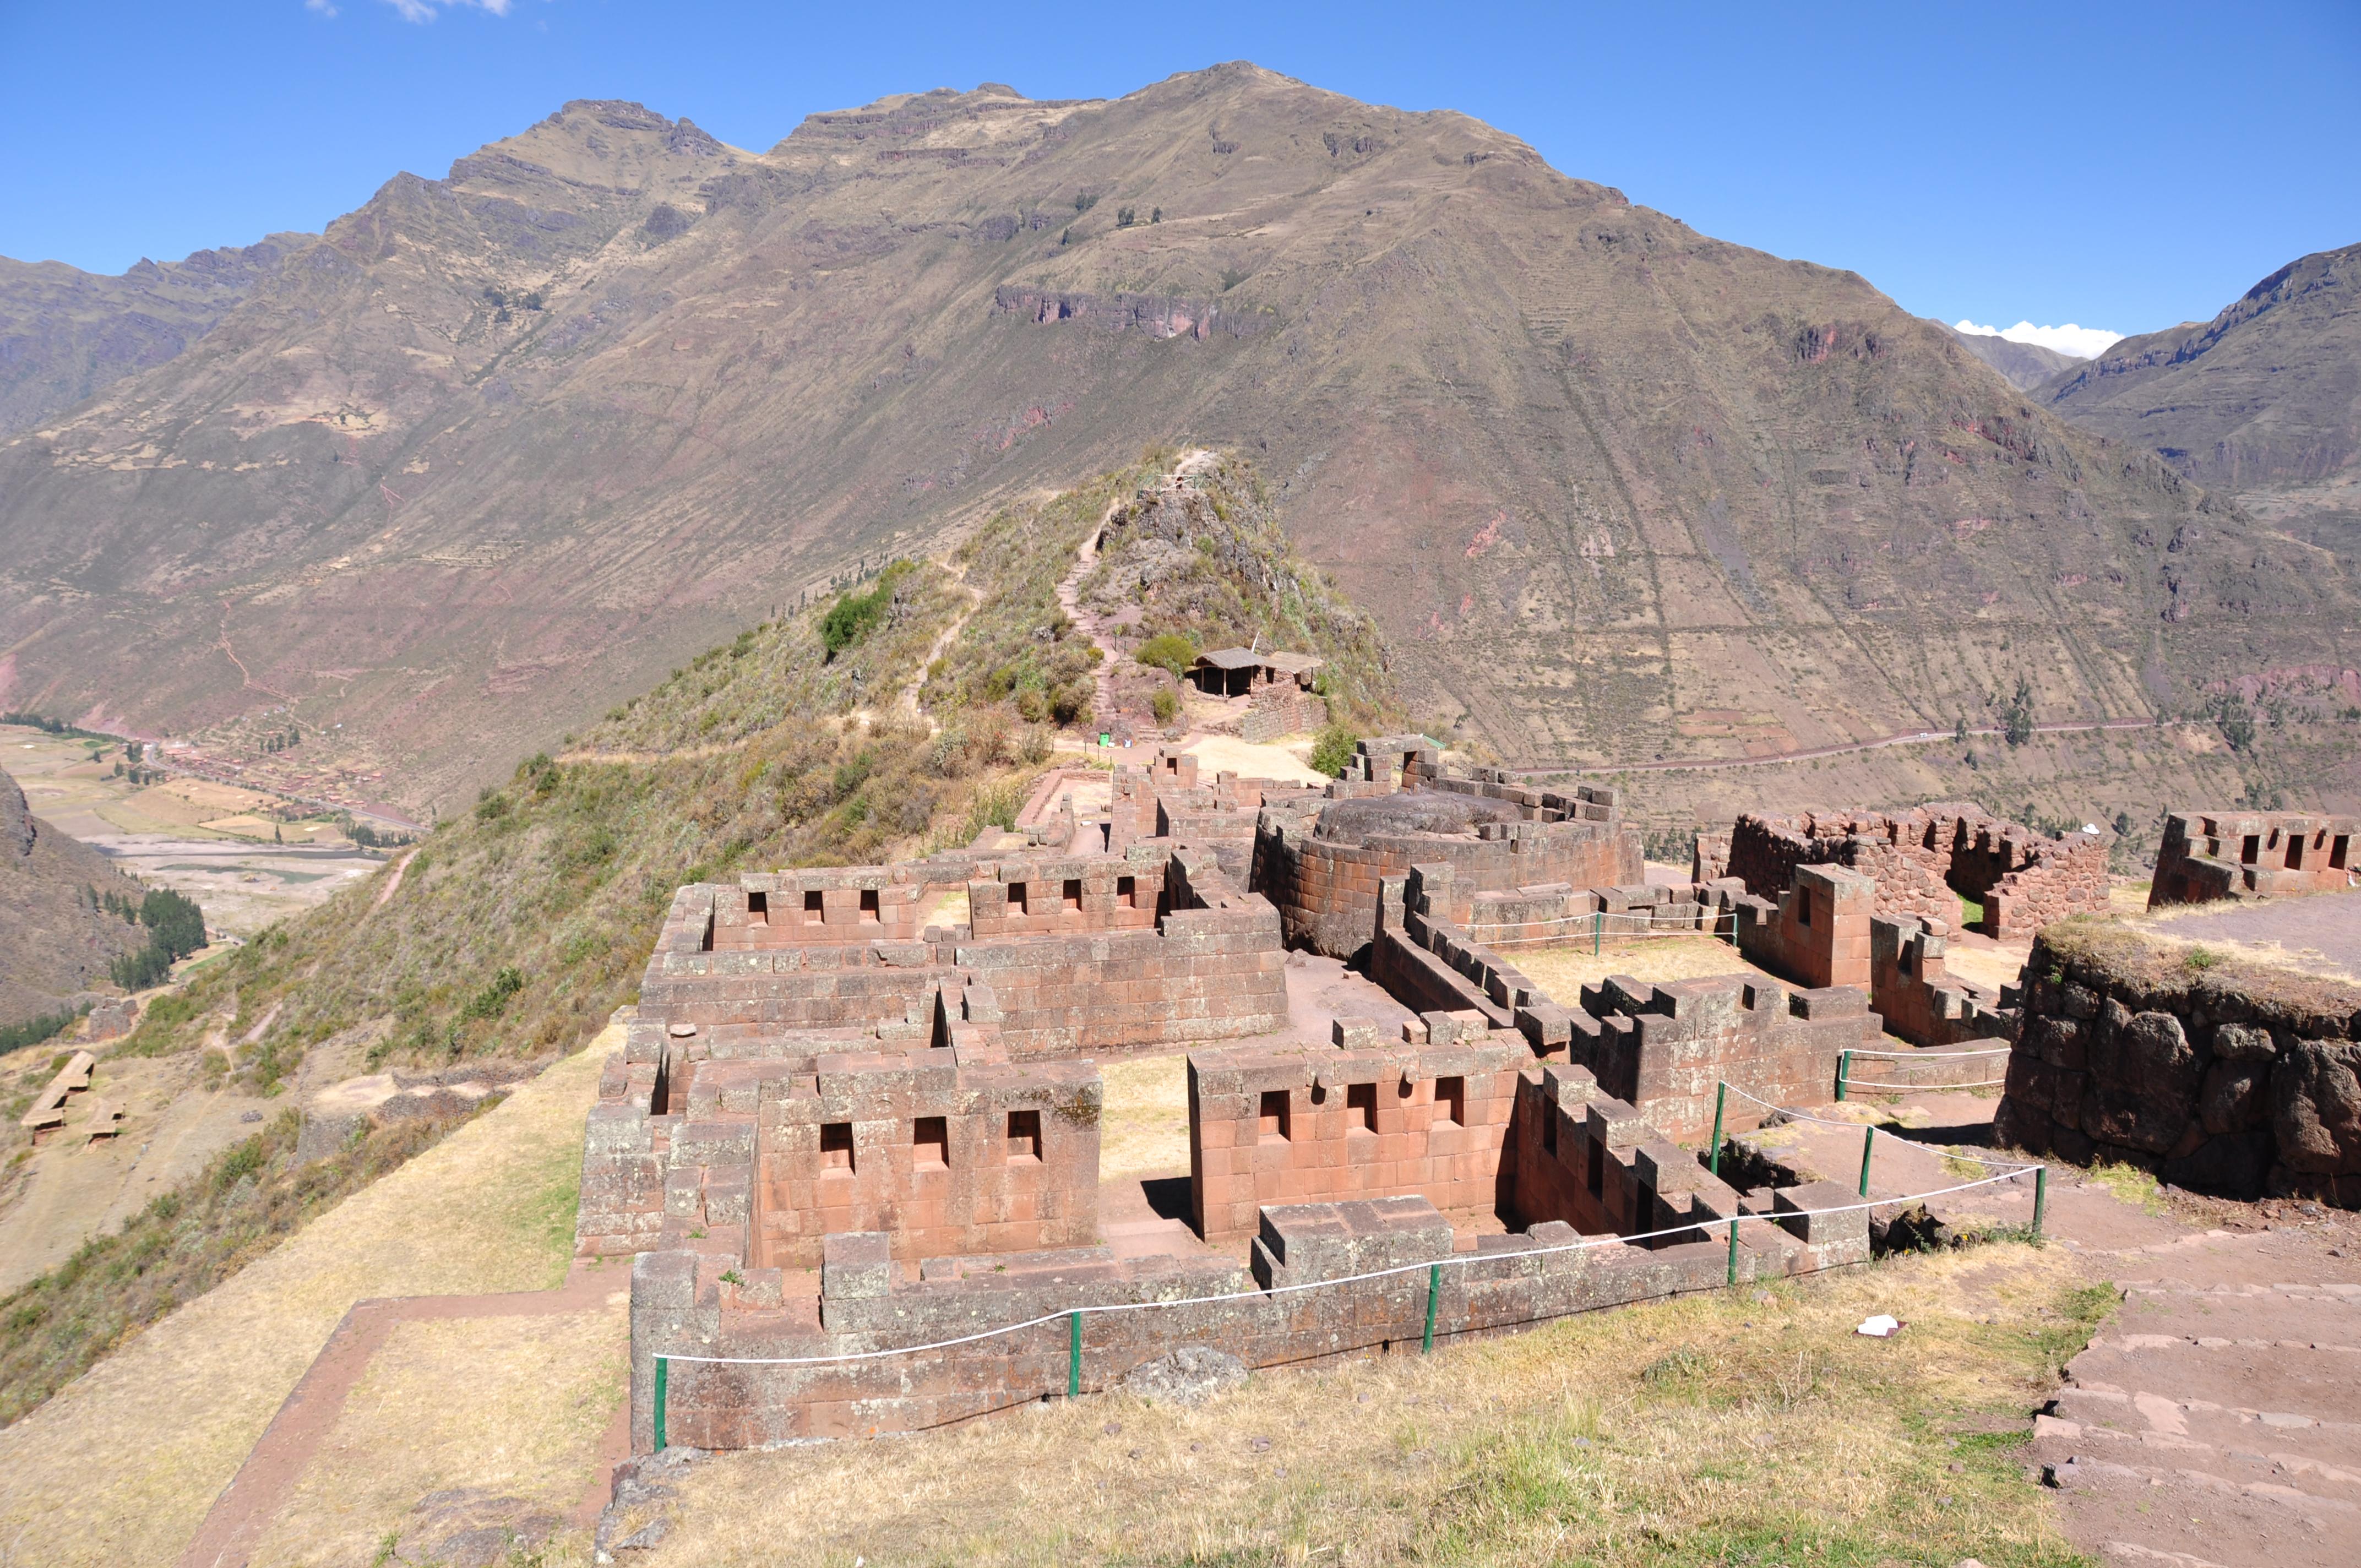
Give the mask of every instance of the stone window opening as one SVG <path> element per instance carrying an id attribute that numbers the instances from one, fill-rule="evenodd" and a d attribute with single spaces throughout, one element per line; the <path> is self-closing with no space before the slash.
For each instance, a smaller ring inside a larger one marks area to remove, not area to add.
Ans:
<path id="1" fill-rule="evenodd" d="M 2349 839 L 2348 835 L 2338 835 L 2331 841 L 2329 852 L 2329 864 L 2332 869 L 2343 870 L 2347 868 Z"/>
<path id="2" fill-rule="evenodd" d="M 1007 904 L 1010 910 L 1016 915 L 1028 914 L 1027 900 L 1027 883 L 1021 882 L 1015 882 L 1007 884 Z"/>
<path id="3" fill-rule="evenodd" d="M 1290 1094 L 1285 1090 L 1266 1091 L 1260 1095 L 1259 1111 L 1259 1138 L 1263 1143 L 1290 1141 Z"/>
<path id="4" fill-rule="evenodd" d="M 2254 864 L 2259 862 L 2261 848 L 2261 839 L 2259 835 L 2249 834 L 2244 837 L 2242 847 L 2241 862 L 2246 864 Z"/>
<path id="5" fill-rule="evenodd" d="M 1137 908 L 1137 878 L 1133 876 L 1121 876 L 1116 881 L 1116 899 L 1120 907 Z"/>
<path id="6" fill-rule="evenodd" d="M 824 921 L 824 905 L 822 890 L 810 888 L 804 894 L 804 916 L 807 924 L 816 924 Z"/>
<path id="7" fill-rule="evenodd" d="M 1555 1156 L 1558 1146 L 1558 1112 L 1553 1107 L 1544 1110 L 1542 1118 L 1541 1135 L 1543 1153 Z"/>
<path id="8" fill-rule="evenodd" d="M 1435 1083 L 1435 1124 L 1466 1125 L 1465 1102 L 1466 1085 L 1464 1076 L 1439 1077 Z"/>
<path id="9" fill-rule="evenodd" d="M 1347 1131 L 1373 1134 L 1377 1131 L 1377 1084 L 1371 1082 L 1348 1085 L 1346 1098 Z"/>
<path id="10" fill-rule="evenodd" d="M 1065 879 L 1062 885 L 1061 902 L 1065 910 L 1071 912 L 1080 912 L 1082 901 L 1082 882 L 1079 879 Z"/>
<path id="11" fill-rule="evenodd" d="M 947 1117 L 918 1117 L 915 1123 L 913 1164 L 919 1169 L 942 1168 L 948 1166 L 948 1135 Z"/>
<path id="12" fill-rule="evenodd" d="M 1039 1162 L 1042 1157 L 1040 1113 L 1037 1110 L 1010 1111 L 1007 1121 L 1006 1157 L 1010 1162 Z"/>
<path id="13" fill-rule="evenodd" d="M 754 890 L 747 894 L 748 924 L 757 926 L 768 926 L 767 893 Z"/>
<path id="14" fill-rule="evenodd" d="M 1809 928 L 1812 923 L 1811 915 L 1812 897 L 1809 890 L 1797 888 L 1795 896 L 1795 905 L 1797 925 Z"/>
<path id="15" fill-rule="evenodd" d="M 2286 869 L 2292 871 L 2301 870 L 2303 862 L 2304 837 L 2300 833 L 2288 835 L 2285 861 Z"/>
<path id="16" fill-rule="evenodd" d="M 862 889 L 860 894 L 859 905 L 860 919 L 865 923 L 879 923 L 881 919 L 879 890 L 874 889 Z"/>
<path id="17" fill-rule="evenodd" d="M 824 1123 L 820 1129 L 821 1168 L 823 1171 L 839 1171 L 850 1174 L 855 1169 L 853 1131 L 851 1123 Z"/>

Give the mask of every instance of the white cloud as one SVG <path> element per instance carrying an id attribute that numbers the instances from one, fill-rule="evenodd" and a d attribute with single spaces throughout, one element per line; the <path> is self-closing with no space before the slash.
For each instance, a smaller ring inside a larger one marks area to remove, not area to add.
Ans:
<path id="1" fill-rule="evenodd" d="M 312 10 L 328 18 L 333 18 L 339 14 L 336 6 L 328 0 L 304 0 L 305 8 Z"/>
<path id="2" fill-rule="evenodd" d="M 2070 323 L 2057 326 L 2037 325 L 2026 320 L 2006 329 L 1979 325 L 1964 318 L 1956 323 L 1956 330 L 1963 333 L 1999 336 L 2009 341 L 2040 346 L 2078 358 L 2095 358 L 2125 334 L 2103 329 L 2083 327 Z"/>
<path id="3" fill-rule="evenodd" d="M 387 0 L 405 22 L 423 23 L 434 21 L 440 8 L 471 5 L 495 16 L 505 16 L 510 13 L 511 0 Z M 307 5 L 314 4 L 314 0 L 306 0 Z"/>

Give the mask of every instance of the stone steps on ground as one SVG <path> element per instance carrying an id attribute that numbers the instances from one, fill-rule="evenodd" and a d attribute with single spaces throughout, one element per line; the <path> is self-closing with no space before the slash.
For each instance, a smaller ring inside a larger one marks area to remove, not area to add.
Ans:
<path id="1" fill-rule="evenodd" d="M 2078 1494 L 2078 1508 L 2103 1516 L 2109 1563 L 2224 1563 L 2226 1567 L 2307 1568 L 2354 1563 L 2361 1530 L 2361 1286 L 2306 1283 L 2212 1285 L 2163 1279 L 2127 1283 L 2122 1313 L 2070 1365 L 2068 1384 L 2036 1423 L 2034 1453 L 2053 1484 Z"/>

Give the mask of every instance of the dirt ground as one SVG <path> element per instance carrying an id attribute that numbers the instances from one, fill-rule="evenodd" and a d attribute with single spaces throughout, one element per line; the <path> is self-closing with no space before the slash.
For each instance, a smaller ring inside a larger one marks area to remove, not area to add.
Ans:
<path id="1" fill-rule="evenodd" d="M 2133 923 L 2160 938 L 2175 942 L 2204 945 L 2232 955 L 2276 965 L 2361 979 L 2361 890 L 2249 904 L 2221 904 L 2178 907 L 2139 916 Z"/>
<path id="2" fill-rule="evenodd" d="M 1730 943 L 1707 935 L 1681 935 L 1604 942 L 1595 954 L 1587 938 L 1542 946 L 1504 948 L 1502 954 L 1564 1006 L 1579 1007 L 1581 987 L 1617 974 L 1653 982 L 1737 974 L 1770 979 L 1767 973 L 1747 963 Z"/>

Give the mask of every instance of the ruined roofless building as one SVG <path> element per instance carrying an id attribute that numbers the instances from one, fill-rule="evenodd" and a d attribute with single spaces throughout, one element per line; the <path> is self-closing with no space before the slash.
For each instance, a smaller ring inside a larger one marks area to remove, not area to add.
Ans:
<path id="1" fill-rule="evenodd" d="M 2180 812 L 2168 815 L 2157 860 L 2147 907 L 2342 891 L 2356 885 L 2355 836 L 2361 831 L 2361 817 L 2288 812 Z"/>
<path id="2" fill-rule="evenodd" d="M 1423 1313 L 1444 1338 L 1720 1282 L 1806 1271 L 1866 1256 L 1866 1219 L 1841 1190 L 1736 1193 L 1671 1137 L 1702 1137 L 1720 1078 L 1784 1103 L 1827 1099 L 1839 1053 L 1881 1038 L 1862 989 L 1717 979 L 1587 987 L 1578 1008 L 1545 997 L 1489 941 L 1609 907 L 1719 930 L 1742 886 L 1643 887 L 1637 843 L 1612 790 L 1532 791 L 1493 773 L 1448 773 L 1433 744 L 1413 737 L 1364 742 L 1345 774 L 1318 791 L 1224 774 L 1205 783 L 1181 752 L 1116 774 L 1103 819 L 1045 800 L 1024 837 L 990 833 L 970 849 L 895 865 L 753 873 L 677 894 L 588 1130 L 577 1246 L 585 1255 L 632 1255 L 632 1434 L 637 1450 L 664 1440 L 716 1447 L 931 1427 L 1116 1377 L 1183 1343 L 1215 1345 L 1257 1366 L 1394 1348 L 1420 1340 Z M 1102 1061 L 1187 1049 L 1189 1162 L 1186 1179 L 1101 1180 Z M 1150 1306 L 1080 1322 L 1076 1307 Z M 870 1353 L 956 1342 L 910 1357 Z"/>

